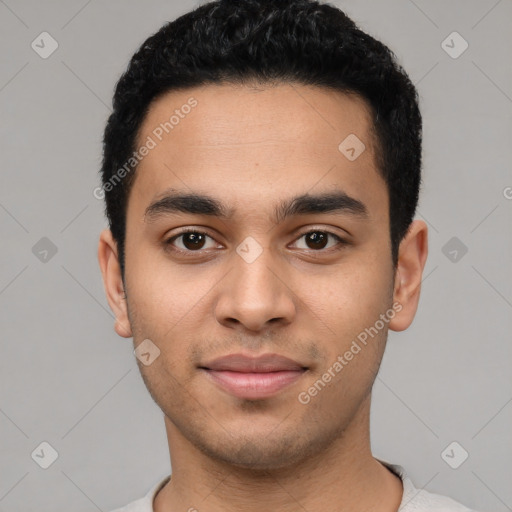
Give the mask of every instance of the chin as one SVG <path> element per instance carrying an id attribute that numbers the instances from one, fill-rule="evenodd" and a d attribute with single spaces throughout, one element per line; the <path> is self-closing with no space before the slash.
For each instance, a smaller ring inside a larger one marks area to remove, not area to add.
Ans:
<path id="1" fill-rule="evenodd" d="M 295 449 L 286 450 L 283 446 L 277 446 L 273 447 L 267 446 L 262 446 L 256 442 L 247 442 L 237 449 L 221 451 L 210 451 L 209 456 L 222 461 L 232 466 L 253 471 L 268 471 L 287 468 L 292 466 L 303 460 L 303 456 Z"/>
<path id="2" fill-rule="evenodd" d="M 268 432 L 259 432 L 253 431 L 251 435 L 231 436 L 225 432 L 222 436 L 217 435 L 215 439 L 203 437 L 191 440 L 205 455 L 214 460 L 221 461 L 229 465 L 242 469 L 265 472 L 283 469 L 295 466 L 303 461 L 310 460 L 321 448 L 323 444 L 330 444 L 320 439 L 313 440 L 300 437 L 296 431 L 289 430 L 288 432 L 274 432 L 273 436 Z"/>

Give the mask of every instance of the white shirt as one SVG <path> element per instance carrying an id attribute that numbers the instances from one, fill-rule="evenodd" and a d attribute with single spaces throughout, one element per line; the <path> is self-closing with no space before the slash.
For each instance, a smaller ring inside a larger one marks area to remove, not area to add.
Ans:
<path id="1" fill-rule="evenodd" d="M 447 497 L 435 494 L 416 488 L 401 466 L 388 463 L 378 459 L 383 464 L 387 467 L 394 473 L 401 478 L 403 485 L 403 494 L 400 506 L 397 512 L 477 512 Z M 161 481 L 152 487 L 146 495 L 142 498 L 132 502 L 121 508 L 116 509 L 110 512 L 154 512 L 153 507 L 153 502 L 154 498 L 160 489 L 170 480 L 171 476 L 167 476 Z"/>

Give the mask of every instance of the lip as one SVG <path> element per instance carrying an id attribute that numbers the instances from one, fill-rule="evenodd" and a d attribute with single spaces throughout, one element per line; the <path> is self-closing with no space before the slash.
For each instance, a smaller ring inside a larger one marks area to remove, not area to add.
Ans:
<path id="1" fill-rule="evenodd" d="M 297 381 L 307 369 L 298 362 L 277 354 L 265 354 L 257 357 L 253 357 L 242 354 L 232 354 L 218 358 L 199 367 L 218 387 L 236 397 L 247 399 L 261 399 L 271 397 Z"/>
<path id="2" fill-rule="evenodd" d="M 203 368 L 216 371 L 228 371 L 248 373 L 261 373 L 281 371 L 297 371 L 306 368 L 299 363 L 293 360 L 277 354 L 264 354 L 256 357 L 238 353 L 240 354 L 231 354 L 217 358 L 200 366 Z"/>

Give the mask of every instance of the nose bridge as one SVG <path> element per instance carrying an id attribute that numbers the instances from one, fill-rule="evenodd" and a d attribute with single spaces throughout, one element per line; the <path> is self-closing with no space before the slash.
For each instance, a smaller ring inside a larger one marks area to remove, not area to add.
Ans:
<path id="1" fill-rule="evenodd" d="M 272 320 L 280 320 L 284 323 L 290 323 L 295 313 L 295 306 L 292 293 L 285 283 L 285 277 L 280 274 L 280 266 L 278 262 L 273 256 L 271 250 L 263 247 L 253 238 L 247 237 L 236 249 L 232 256 L 232 269 L 222 282 L 216 307 L 216 316 L 220 323 L 232 323 L 236 321 L 251 330 L 259 330 Z"/>

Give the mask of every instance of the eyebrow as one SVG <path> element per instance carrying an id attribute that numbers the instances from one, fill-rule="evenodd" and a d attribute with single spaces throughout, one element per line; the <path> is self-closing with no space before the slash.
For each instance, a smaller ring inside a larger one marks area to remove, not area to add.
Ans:
<path id="1" fill-rule="evenodd" d="M 280 223 L 289 217 L 322 213 L 347 214 L 363 218 L 368 218 L 368 211 L 363 202 L 348 195 L 343 190 L 315 195 L 307 193 L 283 201 L 274 208 L 272 220 L 276 223 Z M 235 209 L 229 208 L 216 198 L 201 193 L 185 193 L 170 189 L 147 207 L 144 216 L 145 222 L 151 223 L 163 216 L 175 213 L 180 213 L 210 216 L 225 220 L 231 219 L 235 213 Z"/>

